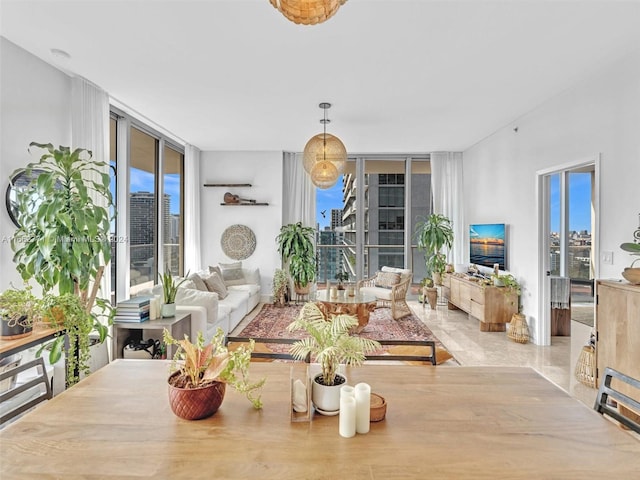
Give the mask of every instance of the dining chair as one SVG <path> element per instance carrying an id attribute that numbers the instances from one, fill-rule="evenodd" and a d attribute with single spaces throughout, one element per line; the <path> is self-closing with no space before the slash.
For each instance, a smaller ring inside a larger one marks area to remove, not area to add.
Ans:
<path id="1" fill-rule="evenodd" d="M 29 377 L 24 383 L 18 382 L 6 391 L 0 393 L 0 424 L 3 424 L 12 419 L 22 414 L 40 403 L 52 398 L 52 392 L 51 385 L 48 378 L 44 361 L 42 356 L 16 366 L 0 373 L 0 382 L 33 368 L 37 375 Z"/>
<path id="2" fill-rule="evenodd" d="M 635 419 L 630 417 L 635 414 L 635 418 L 640 418 L 640 401 L 639 401 L 620 391 L 620 386 L 625 385 L 630 386 L 637 393 L 636 398 L 640 398 L 640 381 L 622 373 L 608 366 L 605 370 L 598 392 L 594 408 L 598 412 L 604 415 L 608 415 L 635 432 L 640 433 L 640 423 Z M 631 410 L 631 416 L 627 416 L 621 413 L 617 407 L 621 406 L 624 409 Z M 612 387 L 611 383 L 613 379 L 616 379 L 617 389 Z M 617 405 L 611 405 L 613 400 Z"/>

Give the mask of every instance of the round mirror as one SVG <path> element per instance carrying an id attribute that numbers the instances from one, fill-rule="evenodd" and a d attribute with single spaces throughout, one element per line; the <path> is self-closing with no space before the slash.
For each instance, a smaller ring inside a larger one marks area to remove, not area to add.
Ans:
<path id="1" fill-rule="evenodd" d="M 17 199 L 17 193 L 26 189 L 33 179 L 37 178 L 41 171 L 39 170 L 32 170 L 28 175 L 26 170 L 20 170 L 10 178 L 6 193 L 6 205 L 8 213 L 15 226 L 20 227 L 18 220 L 19 212 L 19 205 Z"/>

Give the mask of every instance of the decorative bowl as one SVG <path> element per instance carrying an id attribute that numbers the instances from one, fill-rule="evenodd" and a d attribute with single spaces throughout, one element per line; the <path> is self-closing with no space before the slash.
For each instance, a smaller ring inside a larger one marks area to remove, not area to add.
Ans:
<path id="1" fill-rule="evenodd" d="M 385 398 L 377 394 L 372 392 L 370 396 L 370 421 L 375 422 L 383 420 L 385 417 L 387 408 L 387 404 Z"/>
<path id="2" fill-rule="evenodd" d="M 633 284 L 640 285 L 640 268 L 625 268 L 623 272 L 622 271 L 622 276 L 628 281 Z"/>

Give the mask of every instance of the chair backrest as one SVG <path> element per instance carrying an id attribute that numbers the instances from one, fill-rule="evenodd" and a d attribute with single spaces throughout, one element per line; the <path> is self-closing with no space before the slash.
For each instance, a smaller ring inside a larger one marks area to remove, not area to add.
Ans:
<path id="1" fill-rule="evenodd" d="M 639 401 L 620 391 L 620 387 L 624 385 L 631 387 L 622 387 L 627 391 L 633 391 L 636 393 L 635 398 L 640 398 L 640 381 L 611 368 L 607 367 L 601 382 L 594 407 L 595 410 L 602 414 L 607 414 L 622 424 L 640 434 L 640 423 L 629 416 L 622 414 L 617 407 L 611 404 L 612 399 L 617 405 L 627 409 L 637 416 L 640 416 L 640 401 Z M 614 378 L 616 381 L 617 389 L 612 387 L 611 383 Z"/>
<path id="2" fill-rule="evenodd" d="M 50 383 L 47 374 L 43 358 L 40 357 L 6 370 L 0 373 L 0 382 L 6 379 L 16 376 L 20 373 L 33 368 L 36 372 L 36 376 L 30 378 L 23 383 L 19 382 L 4 392 L 0 393 L 0 405 L 2 413 L 0 416 L 0 425 L 18 416 L 42 402 L 52 398 L 52 392 Z"/>

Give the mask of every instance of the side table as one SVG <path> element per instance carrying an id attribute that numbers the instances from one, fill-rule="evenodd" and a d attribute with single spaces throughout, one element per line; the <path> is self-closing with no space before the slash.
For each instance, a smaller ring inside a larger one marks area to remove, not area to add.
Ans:
<path id="1" fill-rule="evenodd" d="M 123 349 L 128 338 L 140 339 L 152 337 L 162 339 L 162 335 L 164 328 L 168 329 L 172 336 L 177 339 L 183 339 L 185 334 L 190 335 L 191 317 L 190 313 L 178 313 L 173 317 L 159 318 L 138 323 L 132 322 L 113 322 L 113 354 L 114 358 L 123 358 Z M 172 358 L 175 352 L 175 346 L 169 346 L 167 353 L 167 358 Z"/>

